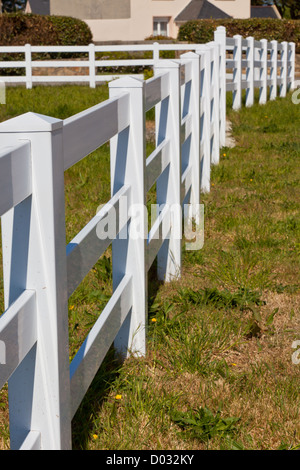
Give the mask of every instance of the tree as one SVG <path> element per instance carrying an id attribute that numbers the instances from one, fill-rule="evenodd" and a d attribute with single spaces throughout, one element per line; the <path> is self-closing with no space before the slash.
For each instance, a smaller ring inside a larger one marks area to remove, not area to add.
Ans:
<path id="1" fill-rule="evenodd" d="M 289 17 L 292 19 L 300 19 L 300 7 L 299 0 L 274 0 L 274 3 L 277 7 L 282 17 Z"/>
<path id="2" fill-rule="evenodd" d="M 11 12 L 24 11 L 26 6 L 26 1 L 28 0 L 2 0 L 2 12 Z M 0 4 L 1 2 L 1 0 L 0 0 Z"/>
<path id="3" fill-rule="evenodd" d="M 272 5 L 273 3 L 273 1 L 271 0 L 251 0 L 251 6 L 257 6 Z"/>
<path id="4" fill-rule="evenodd" d="M 300 4 L 299 0 L 251 0 L 251 6 L 275 5 L 278 9 L 279 12 L 283 18 L 300 19 Z"/>

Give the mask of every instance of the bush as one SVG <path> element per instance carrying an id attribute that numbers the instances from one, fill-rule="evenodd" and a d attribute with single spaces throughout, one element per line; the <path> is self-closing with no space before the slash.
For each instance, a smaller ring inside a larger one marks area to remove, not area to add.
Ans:
<path id="1" fill-rule="evenodd" d="M 26 44 L 37 45 L 86 45 L 92 42 L 92 34 L 87 24 L 81 20 L 69 17 L 37 15 L 33 14 L 13 13 L 0 15 L 0 46 L 21 46 Z"/>
<path id="2" fill-rule="evenodd" d="M 186 41 L 194 43 L 205 43 L 213 40 L 213 34 L 216 28 L 221 25 L 226 27 L 228 38 L 238 34 L 244 37 L 252 36 L 257 40 L 262 39 L 292 42 L 296 43 L 297 52 L 300 52 L 300 20 L 262 19 L 252 18 L 250 19 L 236 19 L 216 20 L 218 19 L 189 21 L 180 27 L 178 36 L 178 40 L 182 41 Z"/>
<path id="3" fill-rule="evenodd" d="M 86 45 L 92 42 L 92 34 L 87 24 L 81 20 L 69 17 L 36 15 L 35 14 L 11 13 L 7 14 L 0 15 L 0 46 L 22 46 L 29 44 L 36 46 L 48 46 L 46 45 L 58 46 Z M 15 53 L 13 54 L 0 54 L 1 61 L 24 61 L 24 53 Z M 26 74 L 24 68 L 7 68 L 1 70 L 1 76 L 22 75 Z M 50 54 L 33 54 L 33 58 L 37 60 L 57 59 L 63 57 L 58 53 L 52 53 Z M 74 58 L 77 56 L 70 53 L 68 54 L 62 54 L 64 58 Z"/>

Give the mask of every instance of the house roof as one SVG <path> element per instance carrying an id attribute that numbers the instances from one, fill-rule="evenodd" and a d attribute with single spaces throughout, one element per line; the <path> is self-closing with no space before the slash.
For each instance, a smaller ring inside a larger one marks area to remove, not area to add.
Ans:
<path id="1" fill-rule="evenodd" d="M 271 18 L 276 19 L 280 18 L 280 16 L 277 12 L 273 6 L 252 6 L 251 9 L 251 18 Z"/>
<path id="2" fill-rule="evenodd" d="M 35 14 L 46 15 L 50 15 L 50 0 L 28 0 L 28 2 L 27 2 L 30 6 L 31 12 Z"/>
<path id="3" fill-rule="evenodd" d="M 208 19 L 213 18 L 215 19 L 232 18 L 222 10 L 218 8 L 206 0 L 192 0 L 181 12 L 175 19 L 176 22 L 193 20 L 200 19 Z"/>

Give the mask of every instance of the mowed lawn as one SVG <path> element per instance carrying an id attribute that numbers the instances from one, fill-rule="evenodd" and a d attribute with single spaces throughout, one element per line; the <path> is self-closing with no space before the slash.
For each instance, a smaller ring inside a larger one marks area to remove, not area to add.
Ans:
<path id="1" fill-rule="evenodd" d="M 149 273 L 149 315 L 147 356 L 141 359 L 130 358 L 121 366 L 115 361 L 112 348 L 73 420 L 73 449 L 200 449 L 294 449 L 300 446 L 299 407 L 300 365 L 292 345 L 300 339 L 299 282 L 300 238 L 299 205 L 300 107 L 292 103 L 290 93 L 286 98 L 234 112 L 230 107 L 230 95 L 228 95 L 228 112 L 236 147 L 221 149 L 220 164 L 212 169 L 211 192 L 202 196 L 205 213 L 205 242 L 201 251 L 183 251 L 182 278 L 167 285 L 156 282 L 155 265 Z M 66 172 L 66 217 L 67 243 L 93 217 L 98 206 L 110 199 L 109 167 L 109 143 Z M 13 88 L 7 89 L 7 105 L 0 106 L 0 122 L 30 110 L 63 119 L 108 98 L 108 89 L 104 86 L 92 90 L 86 87 L 65 86 L 61 87 L 37 87 L 32 90 Z M 111 292 L 111 254 L 109 248 L 69 300 L 70 359 L 73 357 L 88 331 L 100 314 Z M 9 448 L 9 431 L 7 405 L 7 387 L 0 391 L 0 450 Z M 3 287 L 1 283 L 1 305 L 3 310 Z M 148 200 L 154 202 L 155 193 L 151 193 Z M 154 145 L 149 142 L 148 153 Z"/>

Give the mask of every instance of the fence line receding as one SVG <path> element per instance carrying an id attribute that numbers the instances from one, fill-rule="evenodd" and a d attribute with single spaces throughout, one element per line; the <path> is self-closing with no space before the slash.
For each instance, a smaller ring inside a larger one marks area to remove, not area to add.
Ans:
<path id="1" fill-rule="evenodd" d="M 199 215 L 200 193 L 210 191 L 210 168 L 219 163 L 220 148 L 225 146 L 226 92 L 233 91 L 233 108 L 238 109 L 242 104 L 242 90 L 246 89 L 246 106 L 254 105 L 254 88 L 259 88 L 259 103 L 281 96 L 294 87 L 295 46 L 291 44 L 243 39 L 239 36 L 227 39 L 225 27 L 218 27 L 214 41 L 203 45 L 181 45 L 185 51 L 178 60 L 158 59 L 158 45 L 147 46 L 156 54 L 152 61 L 154 76 L 147 80 L 125 76 L 109 83 L 110 99 L 64 121 L 30 112 L 0 124 L 0 212 L 2 223 L 2 235 L 5 311 L 0 318 L 0 387 L 8 381 L 11 449 L 71 449 L 71 420 L 112 343 L 123 357 L 129 354 L 146 355 L 147 298 L 147 273 L 156 259 L 158 278 L 167 282 L 181 275 L 183 213 L 200 230 L 201 223 Z M 111 180 L 111 198 L 69 244 L 65 245 L 65 224 L 64 171 L 110 140 Z M 69 363 L 68 330 L 68 299 L 110 244 L 112 249 L 113 294 L 72 361 Z M 156 149 L 146 158 L 145 150 L 145 115 L 155 106 L 156 134 Z M 159 211 L 149 231 L 146 211 L 133 209 L 146 207 L 146 195 L 155 184 Z M 30 68 L 40 65 L 31 61 L 30 52 L 57 51 L 62 48 L 25 47 L 26 76 L 22 78 L 29 88 L 34 81 Z M 95 73 L 95 47 L 79 48 L 84 52 L 89 51 L 89 76 L 84 78 L 94 87 L 97 80 Z M 115 236 L 111 240 L 102 236 L 101 225 L 112 214 L 117 220 Z M 0 67 L 23 67 L 24 63 L 1 62 Z M 19 52 L 19 48 L 0 48 L 0 52 Z M 181 49 L 175 45 L 159 45 L 160 49 Z M 137 226 L 141 231 L 134 237 Z M 76 48 L 63 48 L 69 52 Z"/>

